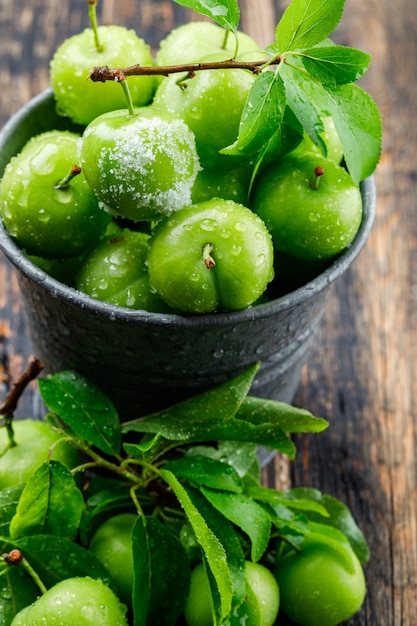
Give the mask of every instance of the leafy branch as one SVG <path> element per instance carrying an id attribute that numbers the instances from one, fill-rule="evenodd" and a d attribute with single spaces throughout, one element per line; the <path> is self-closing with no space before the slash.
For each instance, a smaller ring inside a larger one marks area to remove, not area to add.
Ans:
<path id="1" fill-rule="evenodd" d="M 127 78 L 131 76 L 185 74 L 178 84 L 183 87 L 185 79 L 191 79 L 200 71 L 238 69 L 251 72 L 255 78 L 242 113 L 238 136 L 235 142 L 221 150 L 224 154 L 249 156 L 253 161 L 255 175 L 271 146 L 274 146 L 274 157 L 280 157 L 275 146 L 280 145 L 282 154 L 293 148 L 281 138 L 291 129 L 296 136 L 303 132 L 326 154 L 326 146 L 322 136 L 324 129 L 322 118 L 331 114 L 343 148 L 346 166 L 356 184 L 373 173 L 380 158 L 382 129 L 379 111 L 372 97 L 355 84 L 367 71 L 371 57 L 364 52 L 346 46 L 334 45 L 329 38 L 342 17 L 345 0 L 293 0 L 282 16 L 276 28 L 274 42 L 259 54 L 264 58 L 254 61 L 235 58 L 220 61 L 146 67 L 137 64 L 126 68 L 95 67 L 89 77 L 94 81 L 117 81 L 124 85 Z M 236 0 L 184 0 L 177 3 L 202 13 L 236 36 L 240 14 Z"/>
<path id="2" fill-rule="evenodd" d="M 226 383 L 156 413 L 121 423 L 115 408 L 105 394 L 83 377 L 73 372 L 62 372 L 37 380 L 40 392 L 48 411 L 46 416 L 56 430 L 90 459 L 71 470 L 58 461 L 48 460 L 39 466 L 24 485 L 0 491 L 0 529 L 3 555 L 18 549 L 24 557 L 25 571 L 33 580 L 35 597 L 40 579 L 47 589 L 60 580 L 85 575 L 105 580 L 108 575 L 101 564 L 88 550 L 90 538 L 103 520 L 124 510 L 138 513 L 132 533 L 136 591 L 133 591 L 133 610 L 137 624 L 153 623 L 158 611 L 158 623 L 172 626 L 181 614 L 188 590 L 191 553 L 205 560 L 215 584 L 215 610 L 218 624 L 226 624 L 231 612 L 238 614 L 245 595 L 243 572 L 244 559 L 269 560 L 279 546 L 297 546 L 300 539 L 320 527 L 322 534 L 338 531 L 343 542 L 349 541 L 362 562 L 369 558 L 366 542 L 347 508 L 336 499 L 308 489 L 281 492 L 262 486 L 257 450 L 261 444 L 294 458 L 295 447 L 288 434 L 298 432 L 319 433 L 329 424 L 305 410 L 283 403 L 250 396 L 249 392 L 259 365 L 255 365 Z M 28 584 L 27 577 L 0 576 L 0 606 L 5 613 L 12 611 L 8 598 L 24 597 Z M 174 562 L 179 564 L 173 583 L 164 593 L 173 594 L 169 601 L 160 608 L 161 581 L 169 580 Z M 9 573 L 10 565 L 6 558 L 1 569 Z M 77 479 L 84 473 L 84 485 Z"/>

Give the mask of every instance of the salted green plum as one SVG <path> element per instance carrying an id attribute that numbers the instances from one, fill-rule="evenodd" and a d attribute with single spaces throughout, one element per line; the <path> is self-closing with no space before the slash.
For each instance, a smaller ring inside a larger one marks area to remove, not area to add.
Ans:
<path id="1" fill-rule="evenodd" d="M 81 151 L 81 163 L 87 180 L 100 199 L 113 214 L 135 221 L 154 220 L 170 214 L 191 202 L 191 190 L 200 167 L 193 133 L 179 117 L 165 111 L 157 111 L 152 106 L 137 109 L 134 116 L 129 116 L 126 110 L 115 111 L 98 117 L 86 129 L 83 135 Z"/>
<path id="2" fill-rule="evenodd" d="M 314 153 L 307 153 L 303 155 L 289 155 L 265 169 L 258 178 L 251 201 L 251 208 L 263 219 L 271 233 L 276 250 L 298 258 L 309 260 L 321 260 L 333 258 L 351 244 L 358 231 L 362 217 L 362 200 L 360 190 L 346 170 L 332 161 Z"/>
<path id="3" fill-rule="evenodd" d="M 77 276 L 76 288 L 92 297 L 119 306 L 134 309 L 143 309 L 148 311 L 161 312 L 168 310 L 168 306 L 164 302 L 149 286 L 149 278 L 147 268 L 147 260 L 150 236 L 144 233 L 124 229 L 119 233 L 115 234 L 103 240 L 87 255 Z"/>
<path id="4" fill-rule="evenodd" d="M 102 236 L 111 218 L 100 206 L 97 197 L 86 181 L 83 172 L 77 175 L 67 184 L 62 184 L 73 166 L 79 164 L 79 135 L 70 132 L 53 130 L 45 132 L 30 139 L 19 154 L 12 158 L 6 168 L 0 183 L 0 212 L 7 230 L 28 255 L 60 259 L 80 255 Z"/>
<path id="5" fill-rule="evenodd" d="M 246 308 L 255 302 L 264 292 L 273 275 L 273 248 L 270 235 L 262 220 L 247 208 L 232 201 L 215 199 L 185 208 L 158 224 L 151 240 L 149 254 L 149 273 L 151 285 L 171 307 L 185 313 L 207 313 L 219 310 L 233 311 Z"/>
<path id="6" fill-rule="evenodd" d="M 120 26 L 112 25 L 98 27 L 98 33 L 101 49 L 97 50 L 93 29 L 89 28 L 65 40 L 54 54 L 50 66 L 50 80 L 57 102 L 59 112 L 77 123 L 85 126 L 97 116 L 109 111 L 124 108 L 126 101 L 121 86 L 112 80 L 101 84 L 87 79 L 94 66 L 107 66 L 115 68 L 122 68 L 137 63 L 149 66 L 154 65 L 149 45 L 132 30 Z M 145 106 L 151 102 L 156 86 L 155 78 L 150 76 L 135 76 L 127 79 L 134 106 Z"/>
<path id="7" fill-rule="evenodd" d="M 121 603 L 112 590 L 101 581 L 86 577 L 75 577 L 60 581 L 32 604 L 20 611 L 13 619 L 12 626 L 73 626 L 127 626 L 126 607 Z"/>
<path id="8" fill-rule="evenodd" d="M 202 167 L 207 168 L 233 168 L 242 164 L 241 157 L 221 154 L 220 150 L 235 142 L 237 137 L 242 113 L 250 89 L 255 79 L 254 75 L 242 69 L 219 69 L 214 71 L 210 70 L 199 71 L 192 79 L 187 79 L 187 87 L 183 90 L 178 84 L 178 75 L 173 74 L 162 81 L 155 94 L 154 105 L 159 108 L 166 110 L 181 117 L 184 121 L 195 134 L 197 149 Z M 214 54 L 203 58 L 202 60 L 215 61 L 225 59 L 223 54 Z"/>

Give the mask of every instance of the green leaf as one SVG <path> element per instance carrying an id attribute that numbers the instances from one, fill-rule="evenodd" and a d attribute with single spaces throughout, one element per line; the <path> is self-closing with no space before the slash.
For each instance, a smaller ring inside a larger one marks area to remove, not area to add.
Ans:
<path id="1" fill-rule="evenodd" d="M 323 123 L 314 98 L 310 97 L 305 88 L 305 83 L 311 81 L 306 81 L 306 79 L 300 72 L 296 66 L 293 67 L 286 63 L 282 67 L 281 74 L 285 87 L 287 103 L 293 113 L 312 141 L 322 150 L 323 154 L 326 154 L 326 145 L 321 135 L 324 131 Z"/>
<path id="2" fill-rule="evenodd" d="M 314 513 L 320 517 L 329 517 L 329 514 L 326 508 L 318 502 L 307 498 L 288 498 L 287 494 L 268 487 L 258 486 L 251 486 L 247 489 L 245 489 L 245 495 L 252 498 L 257 501 L 271 504 L 276 506 L 281 505 L 292 510 L 301 512 Z"/>
<path id="3" fill-rule="evenodd" d="M 156 434 L 150 437 L 139 443 L 132 444 L 130 443 L 124 443 L 123 448 L 128 455 L 134 458 L 141 459 L 144 457 L 144 453 L 150 452 L 159 441 L 161 437 L 160 438 L 160 433 L 156 433 Z"/>
<path id="4" fill-rule="evenodd" d="M 243 486 L 242 481 L 238 474 L 229 464 L 210 458 L 202 456 L 190 456 L 168 462 L 164 467 L 180 478 L 184 478 L 193 483 L 214 488 L 237 493 L 242 491 Z"/>
<path id="5" fill-rule="evenodd" d="M 237 155 L 241 154 L 250 155 L 257 152 L 267 145 L 270 139 L 280 128 L 283 118 L 286 105 L 285 90 L 284 84 L 278 72 L 264 71 L 256 78 L 252 85 L 242 113 L 237 140 L 231 145 L 220 151 L 225 154 Z"/>
<path id="6" fill-rule="evenodd" d="M 139 515 L 132 529 L 132 546 L 134 566 L 134 577 L 132 595 L 132 601 L 134 617 L 134 624 L 142 626 L 146 624 L 147 617 L 149 609 L 151 594 L 151 557 L 144 519 Z"/>
<path id="7" fill-rule="evenodd" d="M 134 565 L 133 607 L 135 624 L 148 624 L 154 626 L 171 626 L 176 623 L 183 610 L 189 587 L 190 573 L 190 567 L 185 551 L 178 539 L 172 535 L 159 520 L 151 516 L 144 517 L 138 516 L 132 531 L 132 542 Z"/>
<path id="8" fill-rule="evenodd" d="M 246 594 L 245 573 L 245 558 L 240 539 L 234 526 L 220 513 L 219 513 L 197 489 L 187 488 L 187 492 L 196 509 L 200 512 L 207 524 L 225 548 L 228 567 L 231 573 L 233 589 L 232 606 L 232 616 L 243 602 Z"/>
<path id="9" fill-rule="evenodd" d="M 204 393 L 176 404 L 168 408 L 148 416 L 124 423 L 122 427 L 122 433 L 131 431 L 157 433 L 170 440 L 183 441 L 198 440 L 199 433 L 208 425 L 222 423 L 232 418 L 235 414 L 250 388 L 256 373 L 259 368 L 259 363 L 231 380 Z"/>
<path id="10" fill-rule="evenodd" d="M 250 471 L 257 462 L 257 448 L 256 444 L 250 443 L 245 443 L 233 441 L 222 441 L 218 443 L 217 447 L 205 445 L 188 448 L 186 451 L 186 456 L 201 456 L 203 455 L 230 464 L 241 478 L 242 478 Z"/>
<path id="11" fill-rule="evenodd" d="M 17 507 L 24 485 L 20 483 L 20 485 L 8 487 L 0 491 L 0 536 L 5 536 L 9 535 L 9 526 L 12 519 L 16 512 Z"/>
<path id="12" fill-rule="evenodd" d="M 22 537 L 13 541 L 13 546 L 21 550 L 30 564 L 38 574 L 43 583 L 49 588 L 64 579 L 79 576 L 90 576 L 94 578 L 101 579 L 111 587 L 111 582 L 108 572 L 98 559 L 89 551 L 74 542 L 62 537 L 41 534 Z"/>
<path id="13" fill-rule="evenodd" d="M 365 52 L 344 46 L 324 46 L 317 47 L 304 51 L 301 57 L 304 67 L 313 78 L 324 85 L 335 86 L 348 83 L 352 83 L 360 79 L 367 71 L 371 56 Z"/>
<path id="14" fill-rule="evenodd" d="M 347 571 L 353 572 L 354 568 L 351 557 L 349 555 L 350 544 L 346 535 L 336 528 L 327 524 L 309 521 L 308 528 L 308 532 L 293 539 L 298 548 L 302 549 L 306 541 L 312 540 L 325 543 L 335 551 L 338 555 L 339 561 Z"/>
<path id="15" fill-rule="evenodd" d="M 68 371 L 37 380 L 42 398 L 49 410 L 59 415 L 63 421 L 75 434 L 84 439 L 91 445 L 95 446 L 105 453 L 115 455 L 119 454 L 121 443 L 119 419 L 115 408 L 107 396 L 88 380 L 76 373 Z"/>
<path id="16" fill-rule="evenodd" d="M 343 533 L 348 539 L 359 560 L 363 563 L 369 560 L 370 553 L 368 544 L 362 532 L 358 526 L 351 512 L 347 506 L 335 497 L 327 494 L 323 494 L 318 490 L 304 487 L 298 487 L 290 490 L 286 493 L 288 498 L 295 498 L 295 501 L 302 499 L 307 499 L 318 504 L 326 509 L 329 517 L 323 518 L 314 511 L 305 511 L 310 520 L 334 527 Z"/>
<path id="17" fill-rule="evenodd" d="M 237 30 L 240 18 L 240 13 L 237 0 L 175 0 L 176 3 L 180 5 L 194 10 L 201 14 L 211 18 L 221 26 L 233 32 Z"/>
<path id="18" fill-rule="evenodd" d="M 201 433 L 200 440 L 204 437 L 208 440 L 212 439 L 221 440 L 229 440 L 233 437 L 237 441 L 253 443 L 273 449 L 285 454 L 291 459 L 295 457 L 296 448 L 294 444 L 280 426 L 278 426 L 272 422 L 261 423 L 256 425 L 240 418 L 232 420 L 227 423 L 211 428 L 207 431 Z"/>
<path id="19" fill-rule="evenodd" d="M 63 464 L 57 461 L 49 461 L 39 466 L 29 479 L 24 488 L 17 507 L 16 513 L 10 524 L 10 535 L 13 539 L 32 534 L 40 534 L 57 535 L 71 539 L 76 537 L 84 507 L 83 497 L 70 472 Z"/>
<path id="20" fill-rule="evenodd" d="M 270 136 L 268 143 L 263 148 L 258 155 L 256 163 L 254 167 L 255 174 L 261 169 L 265 167 L 272 162 L 276 161 L 284 155 L 294 149 L 301 141 L 303 137 L 303 128 L 298 120 L 289 106 L 286 106 L 283 119 L 281 124 L 276 132 Z"/>
<path id="21" fill-rule="evenodd" d="M 370 95 L 356 85 L 350 84 L 332 88 L 326 88 L 329 106 L 334 121 L 335 127 L 343 147 L 345 161 L 350 174 L 356 184 L 372 174 L 377 166 L 381 155 L 382 127 L 381 119 L 377 105 Z"/>
<path id="22" fill-rule="evenodd" d="M 197 540 L 205 554 L 208 565 L 215 581 L 219 592 L 219 617 L 221 621 L 229 615 L 232 607 L 233 583 L 230 570 L 227 563 L 227 553 L 225 548 L 217 537 L 208 526 L 204 518 L 199 511 L 190 498 L 186 490 L 172 473 L 167 470 L 160 470 L 161 477 L 165 480 L 177 497 L 195 533 Z"/>
<path id="23" fill-rule="evenodd" d="M 282 16 L 276 28 L 276 36 L 277 48 L 280 53 L 284 53 L 291 50 L 297 50 L 309 48 L 321 42 L 333 32 L 342 17 L 345 0 L 292 0 L 292 1 Z"/>
<path id="24" fill-rule="evenodd" d="M 130 423 L 125 429 L 148 433 L 159 433 L 164 437 L 180 444 L 215 441 L 240 441 L 264 446 L 278 450 L 291 458 L 295 457 L 295 446 L 285 433 L 290 432 L 320 432 L 329 425 L 325 420 L 315 417 L 307 411 L 284 403 L 252 397 L 239 397 L 239 402 L 234 402 L 232 408 L 222 403 L 223 395 L 218 387 L 217 389 L 194 400 L 177 405 L 171 409 L 145 417 Z M 217 402 L 212 402 L 216 396 Z M 224 411 L 225 406 L 230 411 Z M 200 405 L 201 412 L 197 411 Z M 206 401 L 210 396 L 210 401 Z"/>
<path id="25" fill-rule="evenodd" d="M 265 425 L 270 424 L 281 429 L 287 433 L 294 433 L 309 432 L 314 433 L 321 432 L 328 427 L 328 423 L 325 419 L 313 416 L 309 411 L 291 405 L 283 402 L 251 396 L 247 396 L 242 403 L 235 419 L 244 420 L 251 423 L 255 426 Z"/>
<path id="26" fill-rule="evenodd" d="M 225 493 L 206 488 L 202 488 L 202 492 L 209 502 L 230 521 L 239 527 L 247 534 L 251 541 L 251 557 L 253 561 L 258 561 L 262 556 L 266 550 L 270 538 L 271 524 L 271 519 L 267 512 L 251 498 L 241 494 Z"/>

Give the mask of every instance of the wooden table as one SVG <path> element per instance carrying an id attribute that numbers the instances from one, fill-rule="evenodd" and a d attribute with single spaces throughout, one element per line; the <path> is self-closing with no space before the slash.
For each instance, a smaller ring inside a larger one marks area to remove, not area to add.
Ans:
<path id="1" fill-rule="evenodd" d="M 330 420 L 330 428 L 322 435 L 298 437 L 298 458 L 291 466 L 279 462 L 266 473 L 279 487 L 287 484 L 312 486 L 339 497 L 350 506 L 369 542 L 373 556 L 366 569 L 369 590 L 363 610 L 349 623 L 353 626 L 417 626 L 417 429 L 414 402 L 417 391 L 417 212 L 414 190 L 417 179 L 417 84 L 417 15 L 414 1 L 347 0 L 344 16 L 335 34 L 336 42 L 363 49 L 373 56 L 372 66 L 362 84 L 378 102 L 384 121 L 383 155 L 375 176 L 378 192 L 377 219 L 369 241 L 356 263 L 334 288 L 316 343 L 305 367 L 294 403 Z M 48 61 L 57 45 L 67 36 L 88 25 L 86 0 L 0 0 L 0 126 L 25 102 L 48 85 Z M 14 271 L 4 258 L 0 256 L 0 381 L 3 394 L 24 368 L 31 349 Z M 197 17 L 169 0 L 102 0 L 99 6 L 99 21 L 130 25 L 155 48 L 172 26 Z M 242 28 L 264 45 L 273 41 L 273 28 L 288 2 L 284 0 L 241 0 Z M 20 414 L 31 413 L 35 387 L 30 388 L 20 407 Z"/>

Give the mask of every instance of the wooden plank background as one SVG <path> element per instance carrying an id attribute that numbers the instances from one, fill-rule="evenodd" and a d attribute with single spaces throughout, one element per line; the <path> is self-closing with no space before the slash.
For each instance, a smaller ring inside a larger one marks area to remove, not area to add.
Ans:
<path id="1" fill-rule="evenodd" d="M 316 341 L 304 370 L 294 403 L 328 419 L 332 425 L 326 432 L 315 436 L 297 437 L 298 457 L 291 466 L 279 459 L 267 469 L 266 479 L 279 485 L 310 485 L 339 497 L 350 506 L 370 543 L 372 558 L 366 569 L 368 592 L 363 610 L 348 623 L 352 626 L 417 626 L 417 429 L 415 415 L 417 328 L 417 224 L 415 187 L 417 179 L 416 137 L 417 91 L 417 14 L 414 0 L 346 0 L 344 17 L 335 34 L 335 41 L 365 50 L 372 55 L 372 66 L 361 85 L 374 96 L 382 113 L 384 128 L 383 155 L 375 176 L 378 193 L 377 218 L 369 242 L 357 261 L 335 287 Z M 48 60 L 62 39 L 88 25 L 86 0 L 0 0 L 0 126 L 24 103 L 48 85 Z M 6 260 L 0 256 L 0 393 L 4 394 L 24 367 L 31 348 L 14 272 Z M 98 19 L 103 23 L 129 24 L 155 48 L 160 40 L 175 25 L 197 16 L 168 0 L 101 0 Z M 280 0 L 241 0 L 242 28 L 263 44 L 272 42 L 274 26 L 288 3 Z M 33 386 L 20 406 L 20 414 L 30 414 L 36 397 Z"/>

